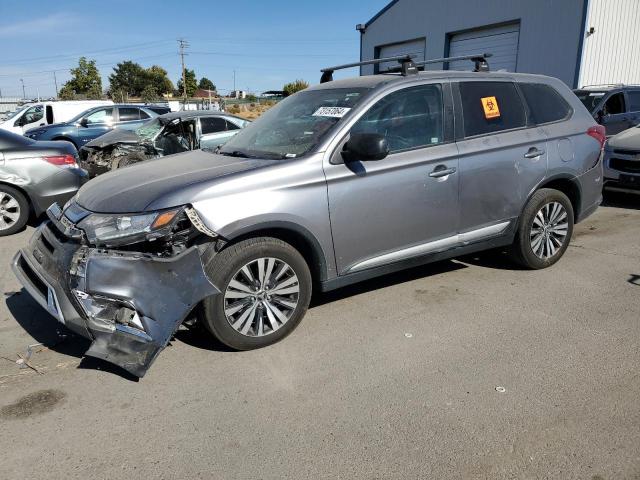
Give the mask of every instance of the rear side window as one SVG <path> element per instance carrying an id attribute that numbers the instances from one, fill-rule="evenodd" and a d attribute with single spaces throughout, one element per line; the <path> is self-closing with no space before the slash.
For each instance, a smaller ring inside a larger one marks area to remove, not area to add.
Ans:
<path id="1" fill-rule="evenodd" d="M 463 110 L 465 136 L 467 137 L 495 132 L 523 127 L 526 125 L 526 116 L 523 104 L 514 84 L 510 82 L 460 82 L 459 86 Z"/>
<path id="2" fill-rule="evenodd" d="M 119 122 L 125 122 L 130 121 L 139 120 L 140 116 L 139 110 L 136 108 L 128 108 L 119 108 Z"/>
<path id="3" fill-rule="evenodd" d="M 634 91 L 630 91 L 628 92 L 629 104 L 629 111 L 634 112 L 639 112 L 640 110 L 640 90 L 636 90 Z"/>
<path id="4" fill-rule="evenodd" d="M 552 87 L 543 84 L 521 83 L 519 85 L 529 109 L 531 123 L 537 124 L 541 124 L 558 121 L 567 118 L 571 112 L 571 108 L 561 95 Z"/>
<path id="5" fill-rule="evenodd" d="M 240 129 L 240 127 L 231 122 L 227 120 L 226 123 L 227 130 L 235 130 Z"/>
<path id="6" fill-rule="evenodd" d="M 201 117 L 200 121 L 201 123 L 201 130 L 203 135 L 213 133 L 224 131 L 226 130 L 226 122 L 223 118 L 217 117 Z"/>

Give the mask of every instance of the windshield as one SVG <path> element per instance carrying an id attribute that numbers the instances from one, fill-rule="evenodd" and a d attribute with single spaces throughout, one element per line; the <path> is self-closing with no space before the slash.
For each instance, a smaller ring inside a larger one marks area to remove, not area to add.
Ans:
<path id="1" fill-rule="evenodd" d="M 353 88 L 351 89 L 326 89 L 302 91 L 282 101 L 233 137 L 220 149 L 219 153 L 229 155 L 262 158 L 292 158 L 304 155 L 318 145 L 326 136 L 330 129 L 360 101 L 368 89 L 364 88 Z"/>
<path id="2" fill-rule="evenodd" d="M 15 111 L 8 114 L 5 118 L 5 120 L 8 120 L 15 117 L 15 116 L 19 114 L 25 110 L 29 107 L 29 105 L 25 105 L 25 106 L 19 108 Z"/>
<path id="3" fill-rule="evenodd" d="M 141 126 L 136 129 L 136 134 L 142 138 L 142 139 L 151 140 L 161 131 L 164 125 L 163 124 L 158 117 L 155 118 L 145 123 Z"/>
<path id="4" fill-rule="evenodd" d="M 592 114 L 596 106 L 604 96 L 607 92 L 603 91 L 581 90 L 576 90 L 574 92 L 578 98 L 585 106 Z"/>

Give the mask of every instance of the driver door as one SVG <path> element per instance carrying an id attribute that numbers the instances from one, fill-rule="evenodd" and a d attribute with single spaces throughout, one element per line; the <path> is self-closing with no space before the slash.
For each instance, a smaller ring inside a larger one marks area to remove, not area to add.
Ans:
<path id="1" fill-rule="evenodd" d="M 20 134 L 26 132 L 29 130 L 37 127 L 46 125 L 46 121 L 44 117 L 44 107 L 41 105 L 36 105 L 27 109 L 23 115 L 18 119 L 16 121 L 14 126 L 21 128 Z"/>
<path id="2" fill-rule="evenodd" d="M 78 129 L 78 136 L 80 140 L 80 146 L 81 146 L 111 130 L 114 128 L 114 123 L 113 108 L 110 107 L 106 108 L 102 108 L 93 111 L 81 119 L 81 123 Z"/>
<path id="3" fill-rule="evenodd" d="M 452 141 L 453 120 L 449 85 L 432 83 L 397 90 L 380 99 L 352 126 L 350 133 L 378 133 L 386 136 L 391 153 L 385 158 L 377 161 L 359 161 L 355 159 L 345 164 L 340 150 L 348 139 L 348 135 L 338 146 L 325 166 L 331 223 L 338 274 L 346 274 L 393 263 L 449 248 L 455 243 L 458 221 L 458 150 Z"/>

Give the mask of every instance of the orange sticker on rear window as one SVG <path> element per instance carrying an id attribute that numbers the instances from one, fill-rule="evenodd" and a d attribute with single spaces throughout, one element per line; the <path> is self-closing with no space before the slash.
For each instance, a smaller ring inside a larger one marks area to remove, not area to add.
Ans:
<path id="1" fill-rule="evenodd" d="M 495 96 L 485 97 L 481 98 L 482 106 L 483 106 L 484 114 L 486 119 L 490 119 L 500 117 L 500 112 L 499 108 L 498 103 Z"/>

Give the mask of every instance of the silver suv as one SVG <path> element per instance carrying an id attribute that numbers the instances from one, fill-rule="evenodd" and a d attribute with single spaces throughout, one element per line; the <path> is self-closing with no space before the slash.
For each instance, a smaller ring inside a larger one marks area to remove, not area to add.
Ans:
<path id="1" fill-rule="evenodd" d="M 561 81 L 543 76 L 502 73 L 424 72 L 406 71 L 402 75 L 386 74 L 321 83 L 285 99 L 218 149 L 189 152 L 117 170 L 88 182 L 64 208 L 54 205 L 48 211 L 49 221 L 38 228 L 29 244 L 14 257 L 14 271 L 28 292 L 63 324 L 93 341 L 87 353 L 116 364 L 141 377 L 180 325 L 192 312 L 219 341 L 239 351 L 263 347 L 283 339 L 302 321 L 313 291 L 326 291 L 400 269 L 481 250 L 510 245 L 516 258 L 528 268 L 541 269 L 556 263 L 568 247 L 574 224 L 595 211 L 601 201 L 602 177 L 601 151 L 605 135 L 579 100 Z"/>

